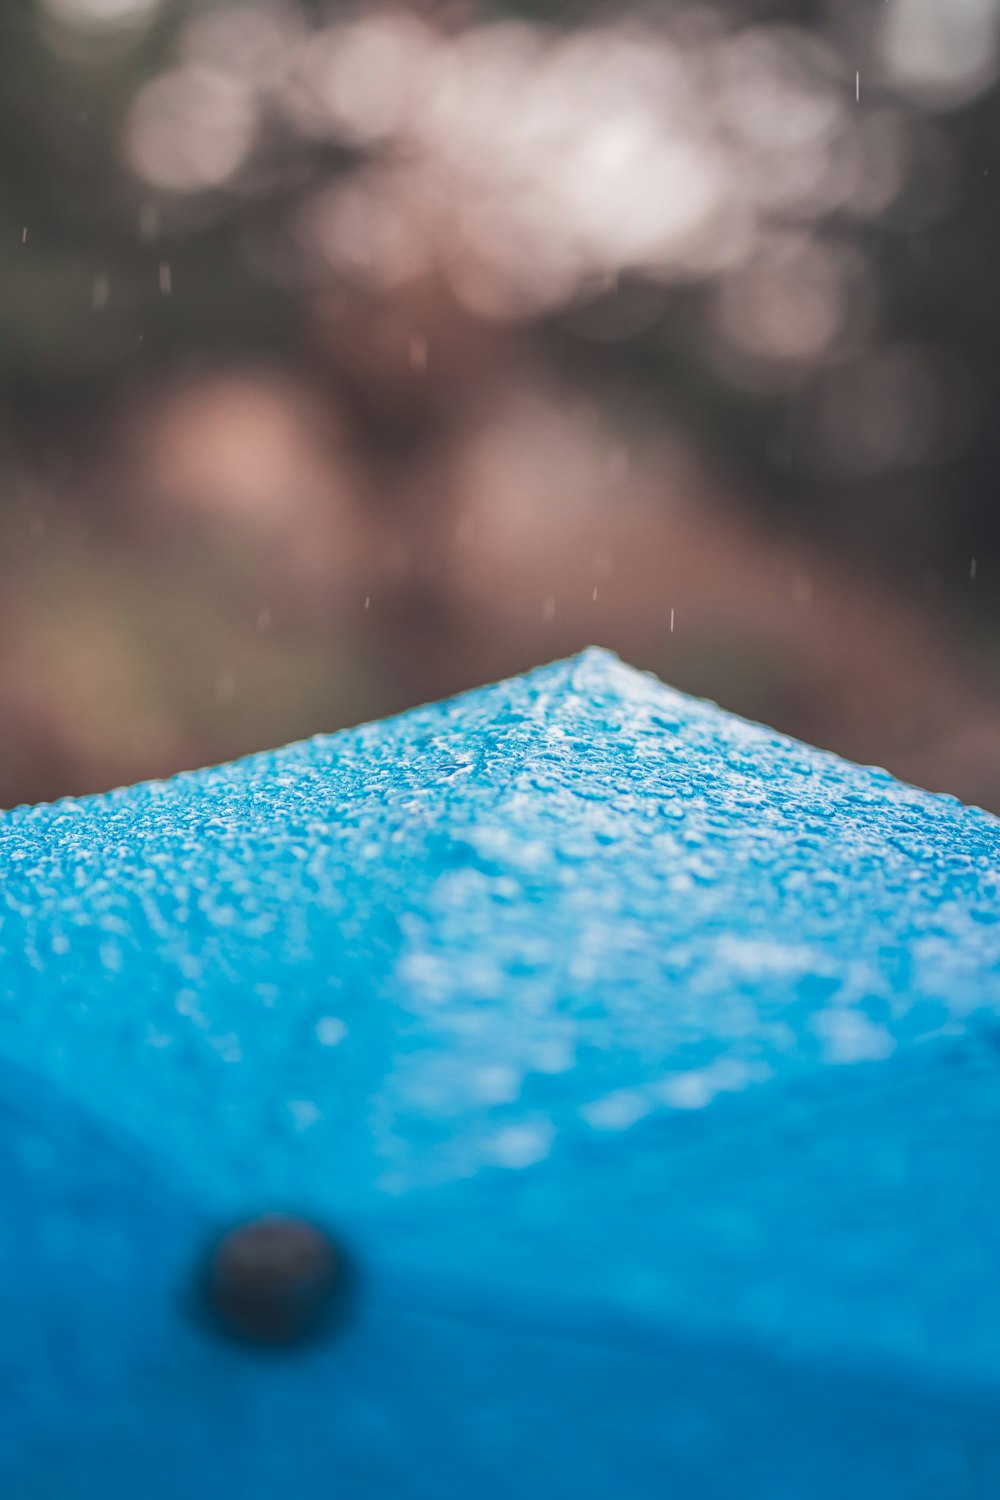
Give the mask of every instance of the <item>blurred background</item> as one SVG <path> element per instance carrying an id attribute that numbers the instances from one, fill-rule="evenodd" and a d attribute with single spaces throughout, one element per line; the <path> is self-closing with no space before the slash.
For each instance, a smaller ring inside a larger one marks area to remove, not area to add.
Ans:
<path id="1" fill-rule="evenodd" d="M 1000 297 L 1000 0 L 842 0 L 595 6 L 576 0 L 339 5 L 161 0 L 4 0 L 0 35 L 0 805 L 54 798 L 172 772 L 385 714 L 600 643 L 687 691 L 903 777 L 1000 811 Z"/>

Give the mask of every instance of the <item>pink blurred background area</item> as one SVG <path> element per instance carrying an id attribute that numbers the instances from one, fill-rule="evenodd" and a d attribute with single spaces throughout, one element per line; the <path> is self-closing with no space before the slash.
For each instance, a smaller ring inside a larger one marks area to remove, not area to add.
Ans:
<path id="1" fill-rule="evenodd" d="M 1000 16 L 985 2 L 941 32 L 937 6 L 899 0 L 878 19 L 863 5 L 731 8 L 703 5 L 518 15 L 454 6 L 169 5 L 165 0 L 16 0 L 2 41 L 23 67 L 6 108 L 2 270 L 7 291 L 0 527 L 0 805 L 53 798 L 159 776 L 404 709 L 599 642 L 690 693 L 933 789 L 1000 810 L 1000 714 L 989 474 L 992 344 L 963 308 L 976 277 L 934 257 L 973 232 L 962 164 L 985 135 L 996 83 Z M 41 87 L 63 91 L 54 113 L 39 108 Z"/>

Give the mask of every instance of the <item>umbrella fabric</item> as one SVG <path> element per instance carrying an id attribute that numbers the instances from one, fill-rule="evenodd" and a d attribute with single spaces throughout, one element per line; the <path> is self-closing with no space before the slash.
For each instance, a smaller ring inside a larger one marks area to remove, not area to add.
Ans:
<path id="1" fill-rule="evenodd" d="M 1000 821 L 745 723 L 594 652 L 392 720 L 159 783 L 0 816 L 0 1492 L 14 1500 L 194 1500 L 229 1492 L 250 1500 L 663 1497 L 995 1497 L 1000 1491 Z M 346 1325 L 299 1347 L 263 1350 L 226 1337 L 202 1314 L 197 1273 L 208 1245 L 234 1221 L 288 1211 L 327 1226 L 357 1266 L 358 1295 Z"/>

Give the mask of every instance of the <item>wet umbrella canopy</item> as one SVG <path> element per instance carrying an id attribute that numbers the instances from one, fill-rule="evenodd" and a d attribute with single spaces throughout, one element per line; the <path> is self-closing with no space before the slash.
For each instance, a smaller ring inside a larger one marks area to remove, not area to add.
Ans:
<path id="1" fill-rule="evenodd" d="M 689 1497 L 994 1496 L 1000 1492 L 1000 822 L 694 703 L 597 651 L 400 718 L 168 782 L 4 815 L 0 1043 L 0 1487 L 11 1500 L 316 1497 Z"/>

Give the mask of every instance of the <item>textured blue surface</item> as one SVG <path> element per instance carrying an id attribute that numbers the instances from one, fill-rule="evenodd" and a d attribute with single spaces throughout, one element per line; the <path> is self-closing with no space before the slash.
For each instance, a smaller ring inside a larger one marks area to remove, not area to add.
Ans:
<path id="1" fill-rule="evenodd" d="M 17 1500 L 210 1497 L 594 1497 L 983 1497 L 1000 1495 L 1000 840 L 997 820 L 817 752 L 677 694 L 599 651 L 393 720 L 162 783 L 0 816 L 0 1492 Z M 217 1226 L 272 1207 L 306 1211 L 334 1225 L 354 1248 L 365 1286 L 354 1324 L 330 1344 L 269 1357 L 212 1338 L 183 1302 L 192 1266 Z"/>

